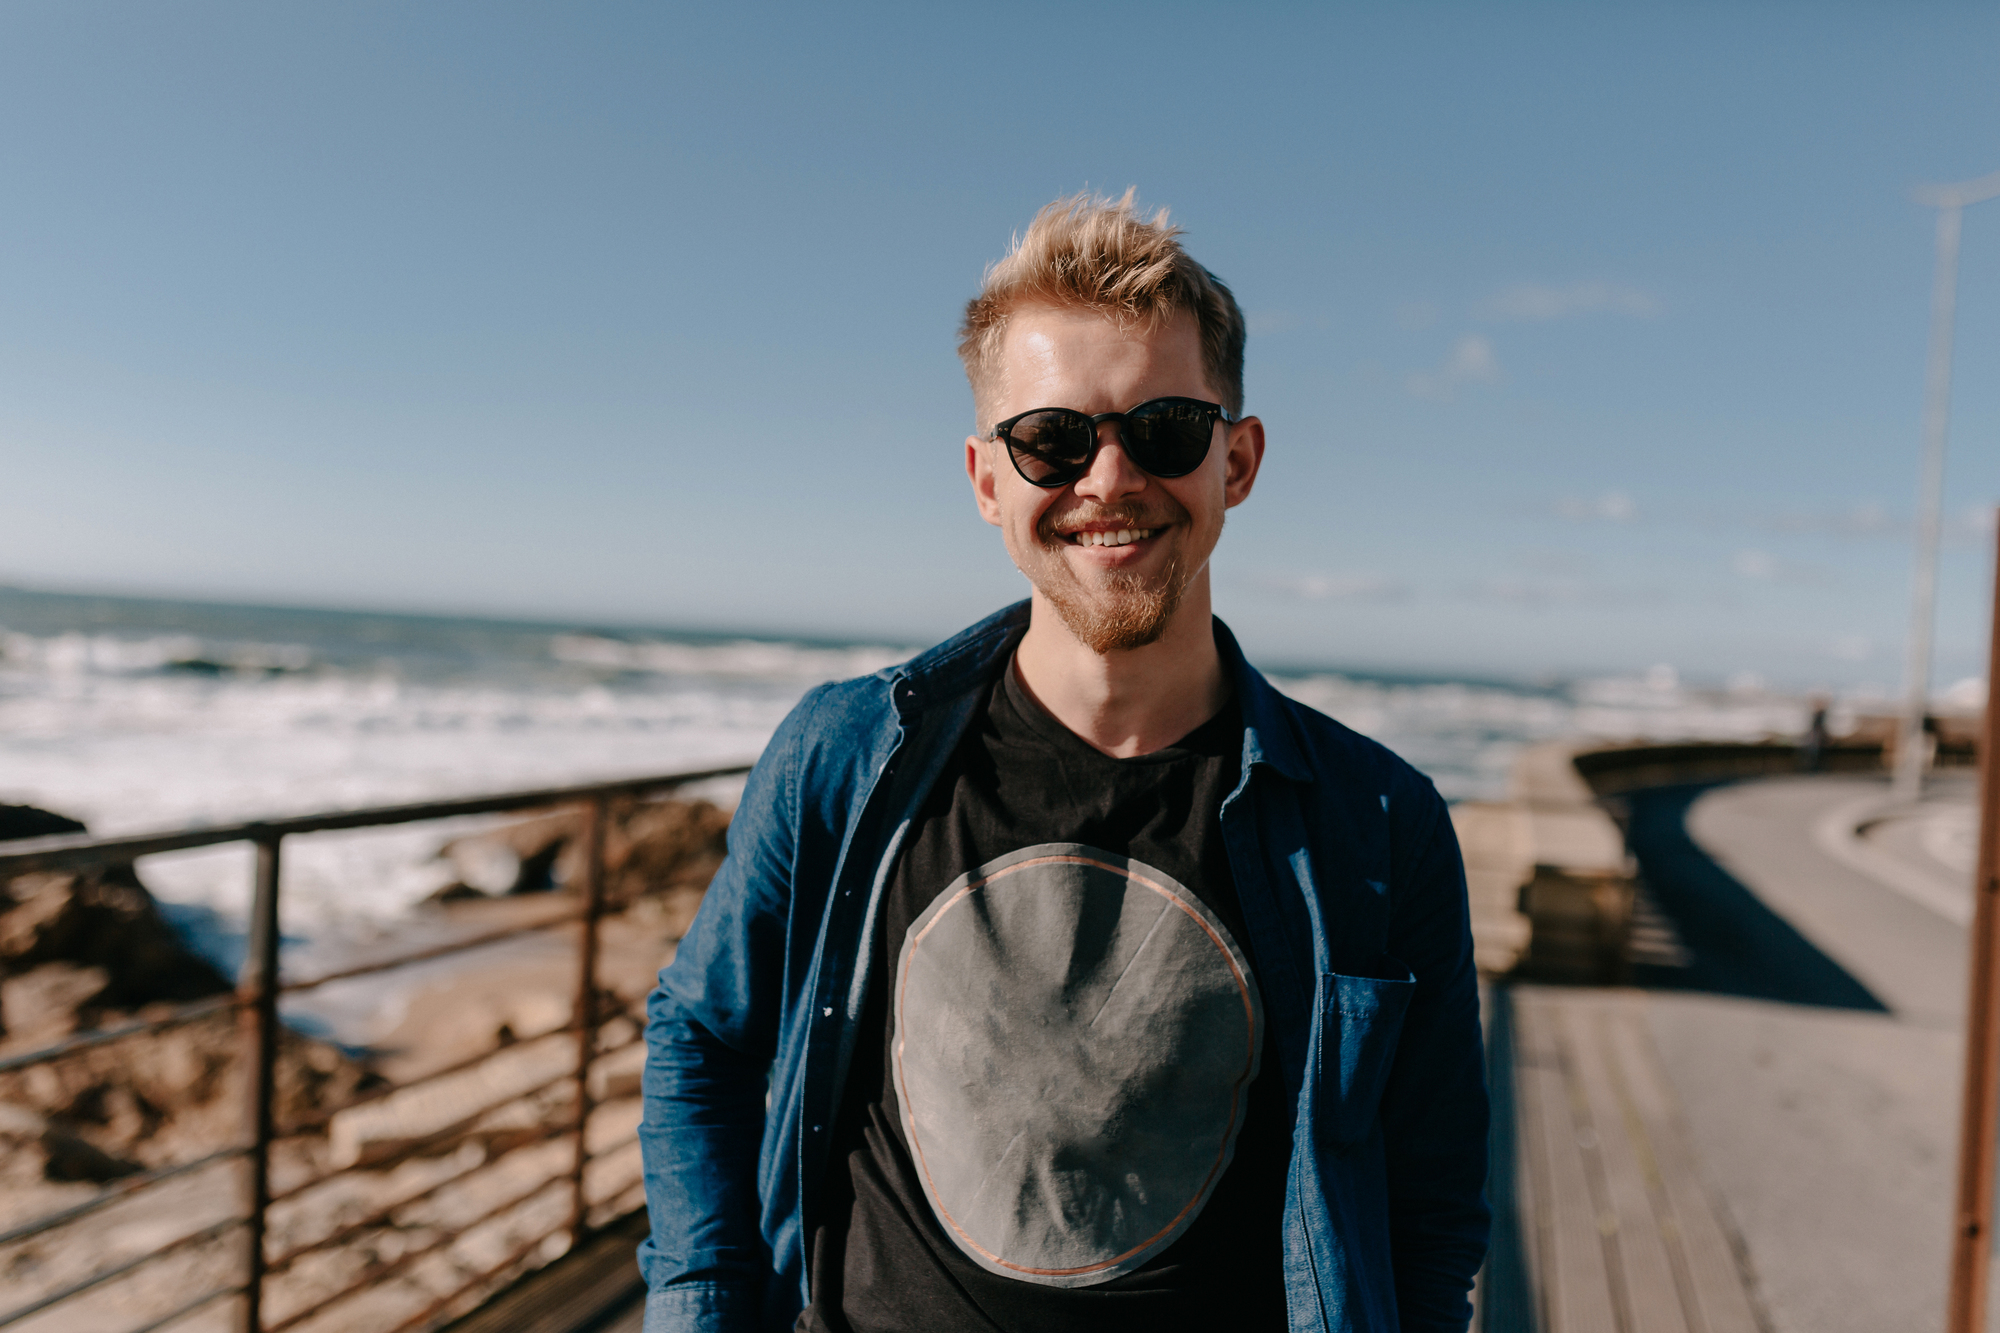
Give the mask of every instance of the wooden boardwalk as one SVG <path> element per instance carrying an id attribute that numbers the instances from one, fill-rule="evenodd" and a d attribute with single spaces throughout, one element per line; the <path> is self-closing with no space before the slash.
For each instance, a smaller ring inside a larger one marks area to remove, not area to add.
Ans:
<path id="1" fill-rule="evenodd" d="M 1496 1130 L 1492 1191 L 1496 1214 L 1494 1250 L 1481 1280 L 1479 1327 L 1489 1333 L 1762 1333 L 1766 1326 L 1757 1309 L 1743 1253 L 1700 1177 L 1643 1016 L 1644 997 L 1636 992 L 1514 984 L 1495 986 L 1487 998 Z"/>
<path id="2" fill-rule="evenodd" d="M 643 1211 L 604 1229 L 576 1250 L 530 1274 L 446 1328 L 442 1333 L 641 1333 L 644 1289 L 634 1255 L 646 1231 Z"/>

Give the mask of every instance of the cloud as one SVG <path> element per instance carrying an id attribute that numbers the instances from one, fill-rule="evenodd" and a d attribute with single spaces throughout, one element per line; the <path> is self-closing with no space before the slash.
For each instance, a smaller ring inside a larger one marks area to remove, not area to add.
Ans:
<path id="1" fill-rule="evenodd" d="M 1778 564 L 1774 557 L 1765 552 L 1747 549 L 1736 552 L 1731 561 L 1731 567 L 1739 576 L 1756 579 L 1769 579 L 1777 576 Z"/>
<path id="2" fill-rule="evenodd" d="M 1836 639 L 1830 646 L 1831 655 L 1837 659 L 1852 662 L 1860 662 L 1866 660 L 1873 655 L 1874 645 L 1868 637 L 1859 635 L 1848 635 Z"/>
<path id="3" fill-rule="evenodd" d="M 1778 514 L 1765 519 L 1762 525 L 1780 533 L 1827 535 L 1850 538 L 1904 535 L 1910 530 L 1909 520 L 1890 515 L 1884 506 L 1875 502 L 1867 502 L 1847 509 L 1831 512 Z"/>
<path id="4" fill-rule="evenodd" d="M 1817 567 L 1789 562 L 1758 549 L 1743 549 L 1734 553 L 1730 562 L 1732 570 L 1741 577 L 1755 580 L 1781 582 L 1811 586 L 1828 586 L 1835 581 L 1827 571 Z"/>
<path id="5" fill-rule="evenodd" d="M 1573 521 L 1587 521 L 1632 522 L 1638 515 L 1637 505 L 1629 496 L 1620 491 L 1611 491 L 1595 497 L 1566 496 L 1558 499 L 1554 506 L 1557 516 Z"/>
<path id="6" fill-rule="evenodd" d="M 1465 599 L 1477 602 L 1497 603 L 1537 609 L 1553 606 L 1593 606 L 1625 609 L 1641 605 L 1657 605 L 1670 599 L 1666 591 L 1655 588 L 1615 587 L 1580 578 L 1525 578 L 1502 576 L 1475 581 L 1459 590 Z"/>
<path id="7" fill-rule="evenodd" d="M 1359 600 L 1382 601 L 1398 600 L 1407 595 L 1409 589 L 1400 582 L 1381 575 L 1364 574 L 1306 574 L 1270 575 L 1261 580 L 1265 586 L 1288 595 L 1311 601 L 1338 600 Z"/>
<path id="8" fill-rule="evenodd" d="M 1466 384 L 1496 384 L 1502 376 L 1491 342 L 1482 335 L 1468 334 L 1458 339 L 1445 363 L 1435 370 L 1409 373 L 1404 386 L 1413 396 L 1447 400 L 1454 398 L 1459 387 Z"/>
<path id="9" fill-rule="evenodd" d="M 1647 318 L 1660 312 L 1659 302 L 1648 293 L 1630 286 L 1603 281 L 1584 281 L 1560 287 L 1529 283 L 1516 284 L 1495 294 L 1479 307 L 1479 313 L 1489 319 L 1539 322 L 1606 312 Z"/>

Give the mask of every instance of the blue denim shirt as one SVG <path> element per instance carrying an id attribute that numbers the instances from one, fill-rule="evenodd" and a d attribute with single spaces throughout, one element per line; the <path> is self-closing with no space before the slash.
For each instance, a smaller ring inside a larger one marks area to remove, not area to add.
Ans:
<path id="1" fill-rule="evenodd" d="M 1214 634 L 1244 717 L 1241 777 L 1219 814 L 1255 968 L 1296 1116 L 1282 1227 L 1291 1329 L 1347 1333 L 1466 1329 L 1469 1287 L 1485 1252 L 1489 1215 L 1484 1199 L 1487 1116 L 1474 966 L 1461 861 L 1445 805 L 1429 782 L 1382 747 L 1277 692 L 1245 660 L 1220 620 Z M 729 854 L 649 1004 L 641 1141 L 652 1233 L 641 1249 L 648 1333 L 788 1330 L 808 1299 L 807 1242 L 828 1167 L 828 1148 L 868 992 L 878 900 L 915 815 L 1029 622 L 1021 602 L 894 669 L 814 689 L 780 726 L 749 779 L 728 836 Z"/>

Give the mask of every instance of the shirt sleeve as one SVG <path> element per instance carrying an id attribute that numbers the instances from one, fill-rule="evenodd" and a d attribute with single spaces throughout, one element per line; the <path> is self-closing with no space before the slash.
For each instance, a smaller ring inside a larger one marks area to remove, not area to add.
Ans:
<path id="1" fill-rule="evenodd" d="M 646 1333 L 730 1333 L 758 1328 L 760 1303 L 772 1269 L 759 1226 L 758 1164 L 782 1003 L 785 947 L 799 840 L 797 786 L 805 718 L 815 701 L 815 690 L 783 722 L 750 775 L 727 835 L 727 856 L 713 879 L 692 927 L 649 999 L 640 1137 L 651 1232 L 638 1257 L 649 1290 Z"/>
<path id="2" fill-rule="evenodd" d="M 1473 1314 L 1468 1295 L 1486 1249 L 1491 1215 L 1485 1197 L 1489 1118 L 1477 987 L 1462 859 L 1445 802 L 1424 782 L 1419 816 L 1395 831 L 1391 952 L 1408 965 L 1416 983 L 1381 1106 L 1397 1299 L 1403 1333 L 1464 1332 Z"/>

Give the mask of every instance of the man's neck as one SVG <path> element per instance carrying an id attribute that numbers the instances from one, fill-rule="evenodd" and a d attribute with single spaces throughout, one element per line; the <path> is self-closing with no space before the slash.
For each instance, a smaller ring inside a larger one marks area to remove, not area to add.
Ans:
<path id="1" fill-rule="evenodd" d="M 1093 747 L 1117 758 L 1146 754 L 1173 744 L 1216 714 L 1227 701 L 1230 690 L 1214 640 L 1208 578 L 1205 570 L 1191 582 L 1163 637 L 1145 647 L 1100 654 L 1075 638 L 1038 591 L 1034 596 L 1030 627 L 1017 652 L 1015 663 L 1022 685 L 1045 710 Z"/>

